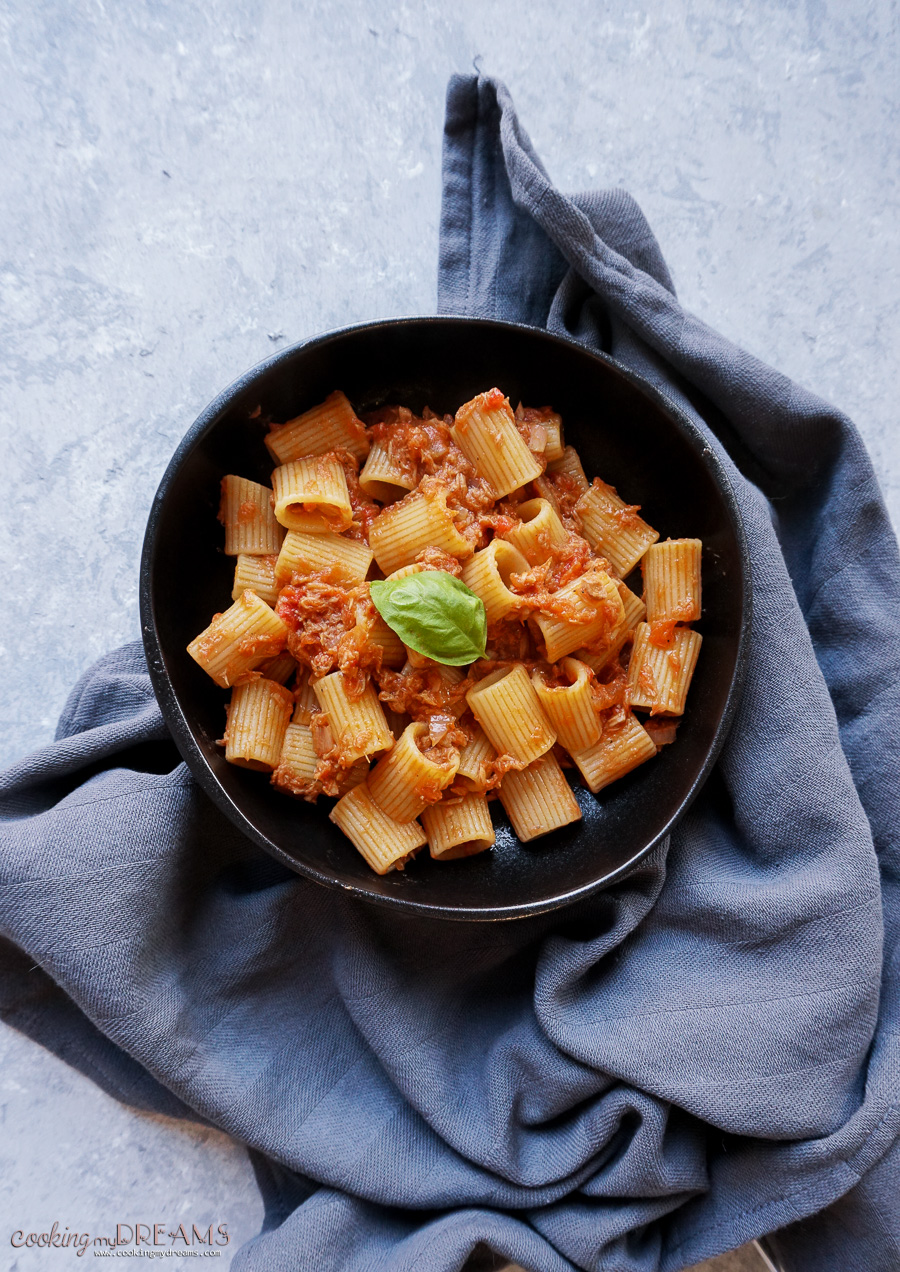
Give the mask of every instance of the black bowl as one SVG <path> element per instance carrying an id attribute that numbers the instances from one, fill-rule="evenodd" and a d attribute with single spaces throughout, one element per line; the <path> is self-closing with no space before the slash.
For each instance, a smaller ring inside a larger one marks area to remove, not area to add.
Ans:
<path id="1" fill-rule="evenodd" d="M 485 320 L 428 317 L 352 327 L 282 351 L 238 379 L 201 414 L 177 450 L 159 487 L 148 522 L 141 569 L 141 608 L 145 647 L 154 689 L 178 747 L 201 786 L 235 824 L 262 847 L 300 874 L 367 899 L 452 919 L 481 920 L 529 916 L 558 907 L 605 886 L 634 867 L 682 816 L 711 770 L 726 735 L 738 693 L 750 608 L 746 547 L 735 497 L 719 461 L 698 428 L 655 389 L 607 358 L 537 329 Z M 583 821 L 523 846 L 516 841 L 498 803 L 494 804 L 498 842 L 492 852 L 443 865 L 421 856 L 404 872 L 376 877 L 350 843 L 326 818 L 330 800 L 314 807 L 273 792 L 265 776 L 227 764 L 215 742 L 223 733 L 225 695 L 185 652 L 186 644 L 229 604 L 234 561 L 222 553 L 222 530 L 216 518 L 221 477 L 231 471 L 268 484 L 272 465 L 262 440 L 268 420 L 288 420 L 339 387 L 361 411 L 392 403 L 450 413 L 476 393 L 496 385 L 515 403 L 550 404 L 563 415 L 567 439 L 577 447 L 589 476 L 600 475 L 636 504 L 664 537 L 700 537 L 704 542 L 702 650 L 677 741 L 652 761 L 595 796 L 576 786 Z"/>

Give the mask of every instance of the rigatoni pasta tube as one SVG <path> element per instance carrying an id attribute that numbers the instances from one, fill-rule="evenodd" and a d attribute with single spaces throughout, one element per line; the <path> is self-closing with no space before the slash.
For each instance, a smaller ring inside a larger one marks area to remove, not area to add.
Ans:
<path id="1" fill-rule="evenodd" d="M 571 756 L 591 792 L 596 793 L 604 787 L 617 780 L 656 754 L 656 747 L 650 736 L 632 713 L 628 711 L 623 722 L 604 730 L 600 739 L 590 747 L 571 752 Z"/>
<path id="2" fill-rule="evenodd" d="M 299 669 L 295 659 L 286 649 L 282 652 L 260 664 L 257 669 L 264 678 L 272 680 L 285 686 L 288 681 Z"/>
<path id="3" fill-rule="evenodd" d="M 518 429 L 508 401 L 497 388 L 475 397 L 457 411 L 451 433 L 458 447 L 474 465 L 479 475 L 486 479 L 498 497 L 502 497 L 541 475 L 542 467 L 529 450 Z"/>
<path id="4" fill-rule="evenodd" d="M 300 669 L 294 695 L 295 705 L 292 722 L 309 725 L 312 713 L 321 710 L 311 681 L 309 669 L 304 667 Z"/>
<path id="5" fill-rule="evenodd" d="M 639 516 L 635 508 L 626 504 L 611 486 L 595 478 L 590 489 L 577 501 L 576 510 L 582 521 L 584 536 L 595 549 L 608 559 L 613 568 L 624 577 L 634 568 L 649 546 L 659 538 L 658 532 Z"/>
<path id="6" fill-rule="evenodd" d="M 512 574 L 525 574 L 529 568 L 528 561 L 517 548 L 501 539 L 494 539 L 482 550 L 475 553 L 463 567 L 461 581 L 483 601 L 488 624 L 506 616 L 518 604 L 519 598 L 507 587 Z"/>
<path id="7" fill-rule="evenodd" d="M 307 576 L 317 571 L 332 570 L 336 578 L 349 582 L 359 582 L 365 578 L 373 558 L 372 550 L 365 543 L 330 532 L 289 531 L 286 536 L 275 566 L 275 582 L 280 589 L 290 582 L 294 575 Z"/>
<path id="8" fill-rule="evenodd" d="M 533 672 L 532 681 L 545 714 L 557 735 L 558 742 L 568 751 L 585 748 L 594 744 L 600 737 L 601 729 L 591 690 L 592 672 L 586 664 L 573 658 L 564 658 L 560 664 L 560 670 L 567 683 L 551 683 L 539 669 Z"/>
<path id="9" fill-rule="evenodd" d="M 556 758 L 551 751 L 520 771 L 510 771 L 504 776 L 499 789 L 499 797 L 517 836 L 523 843 L 581 819 L 582 813 Z"/>
<path id="10" fill-rule="evenodd" d="M 187 652 L 221 687 L 226 688 L 251 678 L 253 669 L 282 650 L 287 642 L 288 629 L 280 617 L 262 600 L 248 589 L 223 613 L 216 615 L 210 625 L 187 646 Z"/>
<path id="11" fill-rule="evenodd" d="M 545 642 L 547 662 L 555 662 L 581 647 L 588 646 L 612 634 L 621 622 L 624 614 L 624 607 L 615 583 L 606 572 L 597 565 L 592 565 L 585 573 L 560 589 L 553 598 L 562 612 L 537 612 L 535 619 Z"/>
<path id="12" fill-rule="evenodd" d="M 348 451 L 359 459 L 365 458 L 369 450 L 369 441 L 364 425 L 357 417 L 350 402 L 342 392 L 337 391 L 330 394 L 322 403 L 282 425 L 275 425 L 266 437 L 266 444 L 276 463 L 281 465 L 306 456 L 321 454 L 340 449 Z"/>
<path id="13" fill-rule="evenodd" d="M 261 771 L 272 771 L 278 762 L 293 706 L 293 697 L 285 687 L 273 681 L 261 678 L 235 687 L 227 711 L 227 717 L 225 758 L 229 763 Z"/>
<path id="14" fill-rule="evenodd" d="M 552 474 L 564 474 L 571 485 L 572 489 L 583 494 L 590 488 L 580 459 L 574 447 L 566 445 L 560 458 L 549 463 L 547 471 Z"/>
<path id="15" fill-rule="evenodd" d="M 629 698 L 632 706 L 650 710 L 652 715 L 663 714 L 683 715 L 687 695 L 702 641 L 700 634 L 688 628 L 675 628 L 672 646 L 662 648 L 651 642 L 651 627 L 646 623 L 640 623 L 636 629 L 633 648 L 628 670 Z"/>
<path id="16" fill-rule="evenodd" d="M 439 801 L 442 792 L 452 781 L 456 773 L 459 760 L 459 751 L 451 747 L 441 748 L 438 761 L 422 753 L 421 745 L 428 737 L 428 725 L 414 722 L 407 726 L 389 753 L 380 759 L 369 774 L 368 783 L 371 795 L 376 804 L 395 821 L 405 823 L 413 820 L 430 804 Z"/>
<path id="17" fill-rule="evenodd" d="M 501 537 L 517 549 L 526 559 L 530 565 L 539 565 L 551 558 L 553 547 L 565 544 L 567 533 L 555 509 L 547 499 L 539 498 L 523 502 L 515 510 L 521 521 L 509 531 L 503 533 Z"/>
<path id="18" fill-rule="evenodd" d="M 271 779 L 274 787 L 290 794 L 314 799 L 319 790 L 315 785 L 315 774 L 319 759 L 314 746 L 311 731 L 307 724 L 292 722 L 287 728 L 278 762 Z"/>
<path id="19" fill-rule="evenodd" d="M 225 528 L 225 555 L 278 555 L 285 530 L 277 522 L 272 503 L 272 489 L 236 475 L 228 475 L 222 479 L 219 517 Z"/>
<path id="20" fill-rule="evenodd" d="M 333 737 L 345 767 L 361 758 L 392 748 L 394 741 L 373 685 L 368 682 L 361 696 L 351 697 L 347 691 L 347 682 L 343 674 L 338 671 L 313 682 L 313 688 L 322 710 L 327 713 Z"/>
<path id="21" fill-rule="evenodd" d="M 402 668 L 406 661 L 407 651 L 405 646 L 400 638 L 389 626 L 381 616 L 376 614 L 369 635 L 370 644 L 382 647 L 382 662 L 384 666 L 395 669 Z"/>
<path id="22" fill-rule="evenodd" d="M 562 418 L 557 412 L 551 412 L 543 422 L 548 437 L 544 451 L 544 458 L 549 462 L 559 461 L 563 456 L 565 448 L 563 438 Z"/>
<path id="23" fill-rule="evenodd" d="M 276 557 L 271 555 L 265 556 L 242 554 L 237 555 L 232 593 L 232 599 L 237 600 L 245 590 L 250 590 L 271 606 L 275 604 L 278 594 L 275 578 Z"/>
<path id="24" fill-rule="evenodd" d="M 702 544 L 700 539 L 672 539 L 651 545 L 641 563 L 643 576 L 647 621 L 652 625 L 664 623 L 691 623 L 701 618 L 701 560 Z"/>
<path id="25" fill-rule="evenodd" d="M 642 620 L 646 612 L 643 600 L 634 593 L 620 580 L 616 580 L 616 586 L 623 604 L 623 616 L 619 623 L 609 634 L 605 641 L 595 641 L 590 650 L 581 649 L 577 651 L 575 656 L 585 663 L 596 673 L 602 670 L 622 649 L 638 622 Z"/>
<path id="26" fill-rule="evenodd" d="M 402 869 L 406 862 L 426 841 L 426 836 L 418 821 L 401 824 L 392 820 L 372 799 L 367 782 L 362 782 L 342 797 L 329 814 L 330 819 L 351 841 L 372 869 L 381 876 L 393 869 Z"/>
<path id="27" fill-rule="evenodd" d="M 432 487 L 418 490 L 385 509 L 375 518 L 370 527 L 369 541 L 380 569 L 388 576 L 405 565 L 413 564 L 417 555 L 428 547 L 434 547 L 459 558 L 471 557 L 473 549 L 457 528 L 447 507 L 445 493 L 440 488 Z"/>
<path id="28" fill-rule="evenodd" d="M 497 752 L 480 726 L 474 725 L 472 736 L 460 753 L 456 779 L 457 786 L 462 785 L 474 791 L 483 793 L 491 787 L 492 767 Z"/>
<path id="29" fill-rule="evenodd" d="M 403 497 L 417 485 L 415 466 L 411 464 L 405 469 L 391 457 L 390 450 L 379 442 L 373 442 L 367 460 L 359 475 L 359 483 L 362 491 L 368 498 L 384 503 L 389 503 Z"/>
<path id="30" fill-rule="evenodd" d="M 428 840 L 430 854 L 433 859 L 446 861 L 474 855 L 490 848 L 496 840 L 487 800 L 484 794 L 473 792 L 457 802 L 443 802 L 432 805 L 423 811 L 421 819 Z"/>
<path id="31" fill-rule="evenodd" d="M 291 530 L 311 532 L 331 531 L 337 533 L 348 528 L 352 521 L 352 510 L 344 468 L 338 459 L 331 455 L 319 455 L 295 460 L 275 469 L 272 475 L 275 514 L 280 524 Z"/>
<path id="32" fill-rule="evenodd" d="M 498 752 L 507 754 L 525 767 L 550 749 L 557 739 L 544 715 L 534 688 L 523 665 L 519 663 L 509 669 L 499 669 L 489 674 L 467 693 L 466 702 L 492 744 Z"/>

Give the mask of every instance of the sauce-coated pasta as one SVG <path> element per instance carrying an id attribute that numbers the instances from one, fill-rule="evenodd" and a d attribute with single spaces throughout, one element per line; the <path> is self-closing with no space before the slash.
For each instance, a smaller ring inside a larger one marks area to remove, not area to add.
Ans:
<path id="1" fill-rule="evenodd" d="M 601 477 L 588 477 L 574 448 L 564 442 L 562 417 L 550 407 L 517 407 L 495 387 L 461 405 L 454 418 L 392 405 L 361 416 L 341 391 L 270 432 L 266 440 L 274 462 L 271 487 L 231 473 L 223 478 L 220 517 L 225 527 L 225 551 L 236 559 L 232 603 L 187 648 L 192 658 L 222 687 L 232 691 L 223 743 L 228 761 L 268 774 L 275 792 L 314 802 L 322 795 L 338 800 L 330 815 L 377 873 L 403 868 L 426 843 L 432 860 L 448 861 L 489 851 L 494 839 L 487 803 L 499 798 L 522 840 L 577 822 L 582 814 L 563 770 L 596 793 L 654 756 L 675 737 L 703 638 L 691 625 L 701 618 L 701 541 L 665 539 Z M 452 621 L 438 603 L 425 644 L 416 640 L 417 603 L 443 584 L 450 598 L 466 595 L 465 622 L 475 622 L 456 657 L 441 652 L 441 623 Z M 415 599 L 402 618 L 394 618 L 375 593 Z"/>

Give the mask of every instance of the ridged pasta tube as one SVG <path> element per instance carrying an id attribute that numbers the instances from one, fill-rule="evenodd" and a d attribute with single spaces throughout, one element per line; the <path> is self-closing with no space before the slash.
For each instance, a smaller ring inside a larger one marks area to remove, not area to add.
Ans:
<path id="1" fill-rule="evenodd" d="M 602 554 L 623 578 L 635 567 L 649 546 L 659 538 L 659 534 L 628 505 L 621 499 L 613 487 L 595 478 L 590 489 L 577 501 L 576 510 L 582 521 L 584 536 L 595 550 Z"/>
<path id="2" fill-rule="evenodd" d="M 442 791 L 451 783 L 456 773 L 459 761 L 459 751 L 450 747 L 444 761 L 439 763 L 422 753 L 420 743 L 428 736 L 428 725 L 414 722 L 407 726 L 388 754 L 381 758 L 369 774 L 368 783 L 372 798 L 378 806 L 394 820 L 402 824 L 414 820 L 427 806 L 440 800 Z"/>
<path id="3" fill-rule="evenodd" d="M 591 669 L 584 663 L 568 656 L 560 664 L 560 669 L 568 683 L 551 684 L 540 670 L 533 671 L 532 682 L 545 714 L 556 733 L 558 742 L 567 750 L 584 749 L 598 741 L 601 733 L 600 722 L 591 691 Z"/>
<path id="4" fill-rule="evenodd" d="M 458 447 L 474 465 L 479 475 L 487 480 L 498 498 L 503 497 L 541 475 L 543 467 L 530 452 L 518 429 L 508 401 L 497 388 L 474 397 L 457 411 L 451 433 Z"/>
<path id="5" fill-rule="evenodd" d="M 650 736 L 632 713 L 628 712 L 624 721 L 616 727 L 605 729 L 600 739 L 592 746 L 571 752 L 571 756 L 590 791 L 594 793 L 620 778 L 656 754 L 656 747 Z"/>
<path id="6" fill-rule="evenodd" d="M 640 623 L 636 629 L 628 672 L 630 705 L 649 710 L 654 715 L 663 713 L 673 715 L 683 715 L 687 695 L 698 657 L 702 638 L 697 632 L 685 627 L 676 628 L 671 647 L 661 647 L 651 642 L 651 627 L 646 623 Z"/>
<path id="7" fill-rule="evenodd" d="M 275 582 L 280 589 L 290 582 L 294 575 L 307 576 L 317 571 L 332 570 L 337 578 L 347 582 L 359 582 L 365 579 L 373 558 L 372 550 L 365 543 L 330 532 L 292 531 L 287 533 L 275 566 Z"/>
<path id="8" fill-rule="evenodd" d="M 260 678 L 235 688 L 227 710 L 226 742 L 225 757 L 229 763 L 261 771 L 272 771 L 278 762 L 293 706 L 293 697 L 285 687 L 273 681 Z"/>
<path id="9" fill-rule="evenodd" d="M 652 625 L 663 623 L 692 623 L 701 618 L 701 562 L 702 544 L 700 539 L 672 539 L 651 545 L 641 562 L 643 575 L 647 620 Z"/>
<path id="10" fill-rule="evenodd" d="M 229 475 L 222 479 L 219 517 L 225 528 L 225 555 L 241 554 L 264 556 L 278 554 L 285 533 L 275 517 L 270 488 L 242 477 Z"/>
<path id="11" fill-rule="evenodd" d="M 437 803 L 425 809 L 422 814 L 422 824 L 428 839 L 430 855 L 435 860 L 447 861 L 474 855 L 489 849 L 496 841 L 487 799 L 484 794 L 474 792 L 465 796 L 461 801 Z"/>
<path id="12" fill-rule="evenodd" d="M 447 507 L 445 492 L 436 486 L 425 490 L 419 490 L 383 510 L 371 523 L 369 541 L 380 569 L 388 576 L 404 566 L 413 564 L 417 555 L 428 547 L 434 547 L 462 559 L 472 556 L 473 549 L 457 528 Z"/>
<path id="13" fill-rule="evenodd" d="M 551 558 L 553 546 L 566 544 L 567 533 L 556 511 L 547 499 L 539 498 L 522 502 L 516 510 L 521 522 L 501 536 L 519 551 L 531 565 L 539 565 Z"/>
<path id="14" fill-rule="evenodd" d="M 261 663 L 280 652 L 286 646 L 288 631 L 286 624 L 268 605 L 251 591 L 247 590 L 223 613 L 216 615 L 210 625 L 187 646 L 187 652 L 221 687 L 226 688 L 252 678 L 252 671 Z"/>
<path id="15" fill-rule="evenodd" d="M 523 843 L 581 819 L 582 814 L 556 758 L 551 751 L 520 771 L 511 771 L 504 776 L 499 789 L 500 800 L 509 818 L 516 835 Z"/>
<path id="16" fill-rule="evenodd" d="M 313 688 L 322 711 L 327 713 L 334 741 L 345 767 L 359 759 L 392 748 L 394 741 L 373 685 L 369 682 L 360 696 L 352 698 L 347 691 L 347 680 L 339 670 L 313 682 Z"/>
<path id="17" fill-rule="evenodd" d="M 494 622 L 506 616 L 516 605 L 520 598 L 507 587 L 512 574 L 525 574 L 529 568 L 528 561 L 517 548 L 501 539 L 493 539 L 487 547 L 475 553 L 463 567 L 461 578 L 463 583 L 483 601 L 488 624 Z"/>
<path id="18" fill-rule="evenodd" d="M 466 696 L 467 704 L 497 752 L 509 754 L 524 767 L 542 755 L 554 745 L 556 737 L 545 717 L 533 686 L 523 665 L 517 664 L 511 668 L 496 670 L 481 680 Z"/>
<path id="19" fill-rule="evenodd" d="M 275 425 L 266 437 L 266 444 L 276 463 L 281 465 L 306 456 L 322 454 L 339 449 L 347 450 L 361 460 L 369 452 L 369 440 L 364 425 L 357 417 L 350 402 L 342 392 L 334 391 L 320 404 L 282 425 Z"/>
<path id="20" fill-rule="evenodd" d="M 402 869 L 406 862 L 426 841 L 426 836 L 418 821 L 401 824 L 392 820 L 372 799 L 367 783 L 363 782 L 343 796 L 329 814 L 330 819 L 351 841 L 372 869 L 381 876 L 394 869 Z"/>

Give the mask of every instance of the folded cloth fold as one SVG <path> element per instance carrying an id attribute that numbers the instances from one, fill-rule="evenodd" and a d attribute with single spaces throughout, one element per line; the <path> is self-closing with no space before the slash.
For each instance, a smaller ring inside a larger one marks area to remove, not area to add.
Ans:
<path id="1" fill-rule="evenodd" d="M 900 1064 L 897 724 L 900 713 L 900 564 L 875 477 L 858 434 L 840 414 L 717 335 L 680 307 L 659 248 L 635 203 L 621 190 L 567 198 L 555 190 L 518 123 L 506 88 L 488 79 L 454 77 L 447 93 L 439 309 L 543 325 L 607 352 L 653 381 L 699 421 L 730 468 L 750 541 L 755 602 L 744 698 L 718 767 L 685 820 L 632 876 L 600 895 L 554 915 L 492 926 L 445 923 L 386 912 L 295 877 L 244 839 L 203 796 L 168 742 L 137 645 L 107 656 L 75 688 L 54 744 L 9 771 L 0 782 L 0 967 L 5 1015 L 134 1104 L 210 1121 L 249 1145 L 268 1206 L 265 1230 L 234 1257 L 234 1269 L 452 1270 L 485 1246 L 529 1269 L 674 1270 L 778 1227 L 787 1264 L 805 1269 L 795 1223 L 831 1206 L 817 1228 L 818 1268 L 854 1267 L 852 1214 L 872 1214 L 899 1176 Z M 896 1267 L 897 1215 L 865 1247 L 872 1272 Z M 41 970 L 25 977 L 20 950 Z"/>

